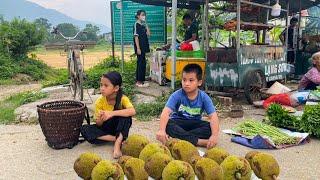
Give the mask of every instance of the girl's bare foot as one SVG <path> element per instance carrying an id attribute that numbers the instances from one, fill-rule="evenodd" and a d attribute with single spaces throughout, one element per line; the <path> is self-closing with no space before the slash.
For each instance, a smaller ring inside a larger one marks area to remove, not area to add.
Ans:
<path id="1" fill-rule="evenodd" d="M 114 147 L 113 158 L 116 159 L 117 159 L 122 156 L 121 147 L 122 142 L 123 138 L 122 134 L 120 133 L 118 137 L 115 142 Z"/>

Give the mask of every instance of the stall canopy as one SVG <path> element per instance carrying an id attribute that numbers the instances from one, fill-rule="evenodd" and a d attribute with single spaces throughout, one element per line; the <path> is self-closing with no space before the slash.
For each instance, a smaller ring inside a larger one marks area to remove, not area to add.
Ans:
<path id="1" fill-rule="evenodd" d="M 299 0 L 283 0 L 279 0 L 279 4 L 281 5 L 283 9 L 286 9 L 286 5 L 288 1 L 289 1 L 290 7 L 290 12 L 292 13 L 299 12 L 300 8 L 300 4 L 302 10 L 307 9 L 311 7 L 316 6 L 320 4 L 320 0 L 301 0 L 301 4 Z M 178 0 L 177 2 L 177 6 L 178 8 L 191 9 L 199 9 L 200 5 L 204 4 L 206 0 Z M 144 4 L 160 6 L 171 7 L 172 5 L 171 0 L 131 0 L 131 1 Z M 248 1 L 263 4 L 268 4 L 269 0 L 245 0 Z M 233 3 L 236 3 L 237 0 L 209 0 L 209 2 L 217 2 L 221 1 Z M 270 4 L 273 5 L 275 4 L 277 0 L 270 0 Z"/>
<path id="2" fill-rule="evenodd" d="M 204 4 L 205 0 L 178 0 L 177 3 L 177 7 L 183 9 L 200 9 L 200 5 Z M 131 0 L 131 1 L 144 4 L 159 6 L 170 7 L 172 7 L 172 1 L 170 0 Z"/>

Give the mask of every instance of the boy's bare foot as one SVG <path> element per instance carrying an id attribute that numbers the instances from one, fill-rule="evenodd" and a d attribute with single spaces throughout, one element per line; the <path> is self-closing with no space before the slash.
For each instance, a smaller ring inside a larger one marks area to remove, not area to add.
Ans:
<path id="1" fill-rule="evenodd" d="M 201 147 L 207 147 L 208 141 L 208 139 L 198 139 L 197 145 Z"/>
<path id="2" fill-rule="evenodd" d="M 104 141 L 112 142 L 116 141 L 116 137 L 111 135 L 106 135 L 104 136 L 103 136 L 96 138 Z"/>
<path id="3" fill-rule="evenodd" d="M 120 158 L 122 155 L 122 153 L 120 149 L 115 148 L 113 152 L 113 158 L 116 159 Z"/>

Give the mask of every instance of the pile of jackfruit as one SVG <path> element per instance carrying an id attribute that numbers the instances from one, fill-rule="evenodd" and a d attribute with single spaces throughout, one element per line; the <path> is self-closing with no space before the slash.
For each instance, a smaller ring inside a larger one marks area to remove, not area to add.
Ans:
<path id="1" fill-rule="evenodd" d="M 125 176 L 129 180 L 146 180 L 150 177 L 156 180 L 193 180 L 197 178 L 200 180 L 250 180 L 254 171 L 255 175 L 263 180 L 275 180 L 279 176 L 280 170 L 279 166 L 275 158 L 270 154 L 256 151 L 252 151 L 246 154 L 245 158 L 231 155 L 224 149 L 217 147 L 210 149 L 201 157 L 198 150 L 193 144 L 183 140 L 171 139 L 164 145 L 157 143 L 151 143 L 146 137 L 139 135 L 130 135 L 122 146 L 122 150 L 123 156 L 119 158 L 118 162 L 112 162 L 108 160 L 103 160 L 97 154 L 91 153 L 87 153 L 81 154 L 74 164 L 74 169 L 78 176 L 86 180 L 123 180 Z"/>

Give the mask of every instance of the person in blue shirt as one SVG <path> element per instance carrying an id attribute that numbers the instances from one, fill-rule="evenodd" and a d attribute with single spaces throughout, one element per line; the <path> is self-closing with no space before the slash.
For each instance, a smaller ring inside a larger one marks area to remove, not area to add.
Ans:
<path id="1" fill-rule="evenodd" d="M 203 91 L 198 88 L 202 85 L 202 70 L 200 66 L 196 64 L 189 64 L 184 67 L 182 75 L 182 88 L 173 93 L 168 100 L 162 112 L 160 119 L 160 128 L 156 135 L 158 140 L 163 143 L 167 141 L 169 137 L 176 138 L 188 141 L 195 145 L 205 147 L 209 149 L 215 146 L 218 142 L 219 130 L 219 122 L 216 110 L 210 97 Z M 206 121 L 202 120 L 202 112 L 206 112 L 210 120 Z"/>

